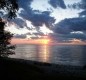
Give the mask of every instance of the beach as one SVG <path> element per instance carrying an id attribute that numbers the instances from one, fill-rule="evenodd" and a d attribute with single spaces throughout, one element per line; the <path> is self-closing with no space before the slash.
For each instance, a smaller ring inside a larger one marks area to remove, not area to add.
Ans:
<path id="1" fill-rule="evenodd" d="M 27 60 L 22 59 L 6 58 L 0 58 L 0 66 L 1 64 L 0 69 L 1 74 L 0 76 L 2 80 L 6 79 L 9 80 L 22 80 L 20 79 L 27 80 L 31 79 L 33 80 L 34 78 L 38 80 L 42 80 L 46 79 L 48 80 L 52 79 L 55 80 L 59 79 L 59 80 L 63 79 L 70 80 L 68 79 L 79 80 L 86 79 L 86 68 L 85 64 L 84 66 L 79 66 L 63 65 L 53 64 L 40 62 Z"/>

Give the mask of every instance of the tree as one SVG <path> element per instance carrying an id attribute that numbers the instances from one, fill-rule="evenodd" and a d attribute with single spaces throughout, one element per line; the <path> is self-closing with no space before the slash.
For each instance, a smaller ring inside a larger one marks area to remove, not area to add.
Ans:
<path id="1" fill-rule="evenodd" d="M 7 11 L 7 17 L 12 19 L 12 18 L 16 17 L 16 13 L 18 9 L 18 5 L 17 0 L 0 0 L 0 9 L 3 9 L 6 13 Z"/>
<path id="2" fill-rule="evenodd" d="M 8 57 L 8 55 L 16 53 L 14 51 L 15 48 L 13 44 L 12 46 L 10 43 L 10 41 L 13 36 L 14 35 L 9 32 L 4 30 L 5 26 L 5 22 L 1 19 L 3 18 L 0 18 L 0 57 Z M 18 5 L 16 0 L 0 0 L 0 9 L 2 9 L 7 12 L 7 16 L 10 20 L 11 19 L 16 17 L 16 12 L 18 9 Z M 1 15 L 0 17 L 2 17 Z"/>
<path id="3" fill-rule="evenodd" d="M 6 57 L 10 54 L 14 54 L 13 48 L 14 49 L 16 48 L 14 46 L 10 44 L 10 42 L 12 35 L 10 32 L 4 30 L 4 26 L 5 24 L 1 19 L 0 22 L 0 56 Z"/>

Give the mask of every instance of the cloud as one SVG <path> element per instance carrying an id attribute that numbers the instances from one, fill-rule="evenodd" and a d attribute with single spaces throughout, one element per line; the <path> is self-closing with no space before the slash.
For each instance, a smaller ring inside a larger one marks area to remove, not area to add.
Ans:
<path id="1" fill-rule="evenodd" d="M 82 10 L 79 14 L 79 17 L 75 18 L 67 18 L 63 20 L 56 24 L 55 25 L 53 29 L 56 34 L 61 34 L 60 37 L 64 39 L 71 39 L 75 38 L 85 40 L 86 38 L 86 0 L 81 0 L 81 2 L 76 3 L 69 5 L 71 6 L 68 5 L 70 10 L 71 8 L 75 9 L 79 9 L 77 10 L 81 9 Z"/>
<path id="2" fill-rule="evenodd" d="M 63 0 L 49 0 L 49 4 L 51 4 L 51 6 L 55 8 L 60 7 L 64 9 L 66 9 L 66 6 Z"/>
<path id="3" fill-rule="evenodd" d="M 27 29 L 29 29 L 29 24 L 27 27 L 26 20 L 27 20 L 35 27 L 37 28 L 35 29 L 39 29 L 39 27 L 44 25 L 44 24 L 49 28 L 55 23 L 55 19 L 54 17 L 51 16 L 52 11 L 51 13 L 47 8 L 47 11 L 32 10 L 34 9 L 32 8 L 31 7 L 31 2 L 32 4 L 33 0 L 24 0 L 26 1 L 22 0 L 18 0 L 19 2 L 18 1 L 19 5 L 20 10 L 21 9 L 19 13 L 18 11 L 18 16 L 20 16 L 15 19 L 11 21 L 15 22 L 18 26 L 19 24 L 19 28 L 28 27 Z M 81 39 L 82 37 L 80 36 L 83 36 L 84 39 L 85 35 L 84 34 L 86 33 L 82 34 L 71 34 L 71 32 L 76 31 L 74 32 L 78 31 L 82 31 L 82 32 L 86 30 L 86 18 L 83 18 L 82 15 L 84 15 L 86 14 L 85 12 L 86 8 L 85 7 L 85 3 L 86 1 L 84 0 L 82 0 L 82 3 L 78 3 L 73 5 L 74 8 L 75 6 L 75 10 L 77 8 L 83 9 L 83 12 L 79 13 L 80 16 L 81 14 L 81 16 L 82 17 L 72 18 L 65 19 L 60 22 L 56 24 L 55 25 L 53 29 L 54 32 L 58 34 L 58 33 L 60 34 L 54 37 L 60 36 L 59 37 L 59 39 L 73 38 L 77 37 L 75 38 L 79 38 L 79 35 Z M 56 8 L 60 7 L 62 9 L 60 10 L 67 9 L 65 4 L 63 0 L 48 0 L 48 3 L 54 8 L 52 9 Z M 22 37 L 21 35 L 17 35 L 17 37 Z M 71 15 L 70 13 L 69 17 Z M 54 16 L 56 17 L 58 15 Z M 58 9 L 54 9 L 56 10 Z M 23 36 L 25 36 L 24 34 Z M 40 35 L 40 32 L 39 33 Z"/>
<path id="4" fill-rule="evenodd" d="M 86 38 L 86 33 L 82 34 L 70 34 L 66 35 L 66 38 L 72 38 L 73 40 L 73 38 L 85 40 Z"/>
<path id="5" fill-rule="evenodd" d="M 34 0 L 24 0 L 26 1 L 22 0 L 18 0 L 19 7 L 24 8 L 26 10 L 28 10 L 28 6 L 30 9 L 30 6 L 33 1 Z"/>
<path id="6" fill-rule="evenodd" d="M 55 27 L 53 29 L 55 33 L 65 34 L 69 34 L 71 31 L 70 26 L 69 28 L 70 24 L 68 19 L 65 19 L 59 22 L 60 23 L 55 24 Z"/>
<path id="7" fill-rule="evenodd" d="M 17 24 L 18 26 L 16 27 L 20 28 L 24 28 L 22 27 L 27 26 L 27 23 L 26 25 L 25 20 L 18 18 L 11 20 L 13 22 Z"/>
<path id="8" fill-rule="evenodd" d="M 0 16 L 3 16 L 3 12 L 1 10 L 0 12 Z"/>
<path id="9" fill-rule="evenodd" d="M 78 6 L 82 9 L 86 9 L 86 0 L 81 0 L 81 2 Z"/>
<path id="10" fill-rule="evenodd" d="M 62 34 L 59 36 L 66 40 L 69 39 L 73 39 L 73 38 L 85 40 L 86 38 L 86 18 L 80 17 L 76 18 L 71 18 L 65 19 L 55 25 L 54 29 L 53 29 L 56 34 Z"/>
<path id="11" fill-rule="evenodd" d="M 82 16 L 86 16 L 86 0 L 81 0 L 81 1 L 67 6 L 70 8 L 77 9 L 82 9 L 83 11 L 79 13 L 80 18 Z"/>
<path id="12" fill-rule="evenodd" d="M 65 40 L 66 41 L 74 39 L 77 39 L 86 40 L 86 32 L 82 33 L 84 34 L 73 33 L 75 34 L 61 34 L 55 33 L 50 35 L 51 38 L 60 42 Z"/>
<path id="13" fill-rule="evenodd" d="M 16 38 L 26 38 L 26 34 L 23 34 L 21 35 L 18 34 L 13 36 Z"/>
<path id="14" fill-rule="evenodd" d="M 55 21 L 54 17 L 52 17 L 50 16 L 50 12 L 49 11 L 45 11 L 39 14 L 34 14 L 30 17 L 30 21 L 31 21 L 33 25 L 38 26 L 42 26 L 44 23 L 47 27 L 51 26 L 52 26 L 52 25 Z"/>
<path id="15" fill-rule="evenodd" d="M 85 10 L 79 13 L 79 15 L 80 17 L 85 16 L 86 16 L 86 10 Z"/>
<path id="16" fill-rule="evenodd" d="M 81 16 L 86 16 L 86 0 L 82 0 L 82 1 L 79 7 L 82 9 L 84 10 L 80 13 L 78 14 Z"/>
<path id="17" fill-rule="evenodd" d="M 19 16 L 23 18 L 24 19 L 31 21 L 32 24 L 36 27 L 42 26 L 44 24 L 48 27 L 52 25 L 55 21 L 54 17 L 51 17 L 50 14 L 52 12 L 48 11 L 45 11 L 41 12 L 38 10 L 33 10 L 30 6 L 33 0 L 29 0 L 23 1 L 25 0 L 19 0 L 19 7 L 22 8 L 21 13 L 20 11 Z M 17 20 L 20 21 L 22 24 L 23 20 L 16 19 L 15 23 Z M 19 23 L 19 25 L 20 25 L 20 24 Z"/>
<path id="18" fill-rule="evenodd" d="M 70 19 L 65 19 L 55 25 L 55 29 L 53 30 L 57 33 L 66 34 L 68 34 L 73 31 L 85 31 L 86 29 L 86 18 L 68 18 Z"/>

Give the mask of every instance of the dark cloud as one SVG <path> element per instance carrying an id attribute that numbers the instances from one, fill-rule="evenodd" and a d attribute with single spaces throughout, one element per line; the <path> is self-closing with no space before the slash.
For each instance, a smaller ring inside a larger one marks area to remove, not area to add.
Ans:
<path id="1" fill-rule="evenodd" d="M 81 2 L 79 6 L 81 9 L 86 9 L 86 0 L 81 0 Z"/>
<path id="2" fill-rule="evenodd" d="M 73 38 L 85 40 L 86 38 L 86 34 L 70 34 L 66 37 Z"/>
<path id="3" fill-rule="evenodd" d="M 26 1 L 22 0 L 18 0 L 19 7 L 20 7 L 26 10 L 27 11 L 29 7 L 30 9 L 30 6 L 33 1 L 34 0 L 24 0 Z"/>
<path id="4" fill-rule="evenodd" d="M 86 40 L 86 33 L 81 34 L 77 33 L 71 34 L 60 34 L 56 33 L 55 35 L 55 33 L 50 36 L 50 37 L 55 40 L 60 41 L 58 42 L 67 41 L 73 39 L 77 39 Z"/>
<path id="5" fill-rule="evenodd" d="M 31 7 L 30 6 L 33 0 L 24 0 L 26 1 L 22 0 L 19 0 L 18 5 L 19 3 L 19 7 L 23 9 L 20 14 L 20 16 L 21 16 L 26 19 L 28 19 L 28 18 L 33 12 Z"/>
<path id="6" fill-rule="evenodd" d="M 41 12 L 38 10 L 34 10 L 30 7 L 31 3 L 33 0 L 29 0 L 25 1 L 23 0 L 19 0 L 19 5 L 22 9 L 23 7 L 23 9 L 19 15 L 23 18 L 27 20 L 31 21 L 34 26 L 39 27 L 37 26 L 42 26 L 44 23 L 48 28 L 51 24 L 52 26 L 52 23 L 56 22 L 55 21 L 54 17 L 52 17 L 50 16 L 50 12 L 48 11 Z"/>
<path id="7" fill-rule="evenodd" d="M 83 34 L 71 34 L 71 32 L 76 31 L 86 31 L 86 17 L 81 17 L 84 15 L 86 15 L 86 0 L 82 0 L 82 2 L 80 3 L 76 3 L 71 6 L 76 9 L 79 8 L 84 10 L 80 13 L 79 12 L 80 17 L 76 18 L 73 18 L 65 19 L 55 25 L 53 31 L 58 35 L 55 35 L 55 40 L 56 39 L 57 39 L 56 37 L 58 37 L 59 41 L 61 40 L 73 38 L 82 39 L 86 39 L 86 37 L 85 33 Z M 55 18 L 50 16 L 51 12 L 49 11 L 44 11 L 42 12 L 38 10 L 34 10 L 30 7 L 32 2 L 34 1 L 32 0 L 24 0 L 26 1 L 22 0 L 19 0 L 19 7 L 22 8 L 21 13 L 20 11 L 19 16 L 23 18 L 24 19 L 18 18 L 17 18 L 14 20 L 12 21 L 14 22 L 18 25 L 19 25 L 20 28 L 23 28 L 25 26 L 27 27 L 25 20 L 27 20 L 31 21 L 32 24 L 37 28 L 39 28 L 40 25 L 41 27 L 44 23 L 47 27 L 51 26 L 53 26 L 51 25 L 55 22 Z M 64 9 L 66 8 L 65 4 L 63 0 L 49 0 L 49 4 L 50 4 L 55 8 L 60 7 Z M 15 37 L 25 38 L 26 36 L 26 34 L 22 35 L 16 35 Z"/>
<path id="8" fill-rule="evenodd" d="M 86 29 L 86 18 L 72 18 L 68 19 L 65 19 L 60 22 L 59 23 L 55 25 L 55 29 L 53 30 L 57 33 L 66 34 L 68 34 L 73 31 L 85 31 Z"/>
<path id="9" fill-rule="evenodd" d="M 3 12 L 1 10 L 0 12 L 0 16 L 3 16 Z"/>
<path id="10" fill-rule="evenodd" d="M 85 16 L 86 16 L 86 10 L 85 10 L 79 13 L 79 15 L 80 17 Z"/>
<path id="11" fill-rule="evenodd" d="M 19 18 L 15 18 L 17 19 L 10 20 L 15 23 L 20 27 L 16 27 L 19 28 L 24 28 L 22 27 L 27 26 L 27 23 L 26 25 L 25 20 Z"/>
<path id="12" fill-rule="evenodd" d="M 50 4 L 55 8 L 60 7 L 64 9 L 66 8 L 66 6 L 63 0 L 49 0 L 49 4 Z"/>
<path id="13" fill-rule="evenodd" d="M 47 27 L 51 26 L 53 26 L 51 25 L 55 22 L 55 18 L 50 16 L 51 12 L 49 11 L 45 11 L 41 12 L 38 10 L 33 10 L 31 7 L 31 2 L 32 4 L 33 0 L 24 0 L 26 1 L 22 0 L 18 0 L 19 8 L 22 8 L 21 12 L 18 13 L 20 17 L 24 18 L 23 19 L 19 18 L 15 18 L 17 19 L 11 21 L 15 22 L 18 26 L 19 25 L 20 28 L 23 28 L 25 25 L 27 27 L 25 20 L 27 20 L 31 21 L 32 25 L 36 26 L 38 29 L 40 25 L 41 27 L 44 23 Z M 66 7 L 63 0 L 50 0 L 49 3 L 54 7 L 60 7 L 64 9 L 66 8 Z"/>
<path id="14" fill-rule="evenodd" d="M 82 9 L 84 10 L 80 13 L 78 14 L 81 16 L 86 16 L 86 0 L 82 0 L 82 1 L 79 7 Z"/>
<path id="15" fill-rule="evenodd" d="M 27 12 L 24 12 L 24 11 L 20 13 L 20 16 L 23 17 L 23 18 L 28 20 L 31 21 L 34 26 L 39 27 L 37 26 L 42 26 L 44 23 L 48 28 L 51 24 L 52 26 L 52 23 L 56 22 L 55 21 L 54 17 L 52 17 L 50 16 L 50 12 L 48 11 L 41 12 L 41 13 L 36 11 L 32 11 L 32 13 L 31 14 L 27 14 Z M 37 12 L 37 13 L 36 14 L 36 12 Z"/>
<path id="16" fill-rule="evenodd" d="M 16 38 L 26 38 L 26 34 L 23 34 L 21 35 L 18 34 L 13 36 Z"/>
<path id="17" fill-rule="evenodd" d="M 53 30 L 54 30 L 54 32 L 58 34 L 58 33 L 62 35 L 59 36 L 64 39 L 62 40 L 73 39 L 75 38 L 78 39 L 86 40 L 86 0 L 81 0 L 81 2 L 75 3 L 67 6 L 70 8 L 77 9 L 82 9 L 83 11 L 79 13 L 79 17 L 75 18 L 71 18 L 65 19 L 56 24 Z M 77 33 L 77 31 L 79 31 L 83 32 L 83 34 Z M 76 33 L 71 33 L 71 32 L 75 32 Z"/>
<path id="18" fill-rule="evenodd" d="M 62 34 L 60 36 L 60 40 L 62 37 L 62 40 L 66 40 L 75 39 L 73 38 L 79 39 L 86 40 L 86 18 L 82 18 L 78 17 L 80 18 L 73 18 L 65 19 L 60 22 L 57 24 L 56 24 L 54 29 L 55 33 L 59 34 L 57 33 Z M 73 32 L 75 33 L 70 33 Z M 80 33 L 81 32 L 83 33 Z"/>
<path id="19" fill-rule="evenodd" d="M 69 8 L 78 9 L 83 9 L 83 11 L 79 13 L 80 17 L 82 16 L 86 16 L 86 0 L 81 0 L 80 2 L 69 5 L 68 6 Z"/>
<path id="20" fill-rule="evenodd" d="M 33 14 L 30 18 L 29 20 L 31 21 L 33 25 L 38 26 L 42 26 L 44 24 L 48 27 L 52 25 L 52 23 L 56 22 L 55 21 L 54 17 L 52 17 L 50 16 L 50 12 L 49 11 L 45 11 L 39 14 Z"/>
<path id="21" fill-rule="evenodd" d="M 49 35 L 51 39 L 55 40 L 59 42 L 63 42 L 62 41 L 67 39 L 69 38 L 65 36 L 67 35 L 62 34 L 54 33 Z"/>
<path id="22" fill-rule="evenodd" d="M 64 19 L 66 20 L 63 20 L 60 22 L 56 24 L 55 25 L 54 29 L 53 29 L 55 33 L 65 34 L 69 34 L 71 31 L 70 26 L 69 28 L 70 24 L 68 19 Z"/>

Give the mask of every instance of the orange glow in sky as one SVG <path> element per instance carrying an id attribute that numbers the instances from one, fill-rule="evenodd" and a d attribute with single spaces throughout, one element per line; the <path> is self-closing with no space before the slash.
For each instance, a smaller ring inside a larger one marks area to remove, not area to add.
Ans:
<path id="1" fill-rule="evenodd" d="M 36 45 L 40 44 L 39 45 L 43 44 L 52 45 L 86 45 L 86 42 L 83 42 L 75 40 L 72 42 L 72 40 L 69 44 L 69 42 L 56 42 L 48 38 L 42 39 L 18 39 L 20 38 L 16 39 L 18 38 L 14 38 L 11 40 L 11 44 L 38 44 Z"/>
<path id="2" fill-rule="evenodd" d="M 21 39 L 13 38 L 11 41 L 12 44 L 48 44 L 50 40 L 51 39 L 27 39 L 29 40 L 25 39 Z"/>

